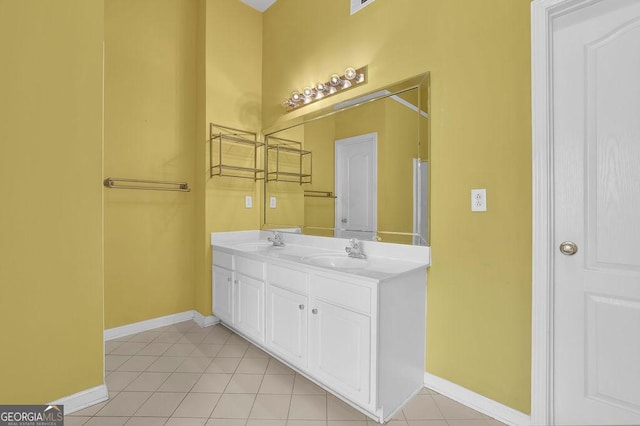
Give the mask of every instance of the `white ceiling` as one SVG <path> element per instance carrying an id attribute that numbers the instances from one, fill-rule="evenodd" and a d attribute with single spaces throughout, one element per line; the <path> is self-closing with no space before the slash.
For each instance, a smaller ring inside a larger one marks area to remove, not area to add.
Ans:
<path id="1" fill-rule="evenodd" d="M 240 0 L 244 3 L 248 5 L 261 12 L 263 12 L 271 6 L 277 0 Z"/>

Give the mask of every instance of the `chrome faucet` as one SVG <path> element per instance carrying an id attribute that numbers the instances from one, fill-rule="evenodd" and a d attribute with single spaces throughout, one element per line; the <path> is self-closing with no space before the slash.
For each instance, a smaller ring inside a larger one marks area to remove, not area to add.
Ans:
<path id="1" fill-rule="evenodd" d="M 267 238 L 267 242 L 268 241 L 272 243 L 274 247 L 281 247 L 285 246 L 285 244 L 282 235 L 278 232 L 274 231 L 272 236 Z"/>
<path id="2" fill-rule="evenodd" d="M 366 259 L 367 257 L 363 250 L 360 242 L 357 239 L 353 238 L 349 240 L 350 246 L 346 246 L 345 250 L 348 254 L 349 257 L 353 258 L 362 259 Z"/>

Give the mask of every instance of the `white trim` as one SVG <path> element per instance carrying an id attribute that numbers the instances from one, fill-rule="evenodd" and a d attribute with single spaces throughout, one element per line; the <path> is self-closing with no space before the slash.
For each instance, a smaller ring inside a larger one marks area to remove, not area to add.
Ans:
<path id="1" fill-rule="evenodd" d="M 385 97 L 385 96 L 393 100 L 410 109 L 415 112 L 418 112 L 418 107 L 403 99 L 397 95 L 388 96 L 392 93 L 388 90 L 384 89 L 379 91 L 370 93 L 365 95 L 342 102 L 335 105 L 332 109 L 337 110 L 360 103 L 374 99 Z M 428 119 L 428 113 L 420 109 L 420 115 Z"/>
<path id="2" fill-rule="evenodd" d="M 48 403 L 48 405 L 64 405 L 64 414 L 67 415 L 98 403 L 106 401 L 109 397 L 107 388 L 105 384 L 104 384 L 70 395 Z"/>
<path id="3" fill-rule="evenodd" d="M 201 328 L 215 324 L 220 321 L 214 316 L 205 316 L 194 310 L 184 312 L 151 319 L 105 330 L 104 331 L 104 340 L 106 341 L 162 327 L 190 320 L 195 321 Z"/>
<path id="4" fill-rule="evenodd" d="M 427 372 L 424 373 L 424 383 L 426 387 L 475 410 L 498 420 L 509 425 L 518 426 L 527 426 L 531 425 L 531 420 L 530 416 L 472 391 Z"/>

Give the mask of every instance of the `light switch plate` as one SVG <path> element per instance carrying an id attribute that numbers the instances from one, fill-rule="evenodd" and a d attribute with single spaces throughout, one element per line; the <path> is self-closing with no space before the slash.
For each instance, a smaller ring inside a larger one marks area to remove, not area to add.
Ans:
<path id="1" fill-rule="evenodd" d="M 246 196 L 245 197 L 245 208 L 252 208 L 252 204 L 253 204 L 252 196 L 248 195 Z"/>
<path id="2" fill-rule="evenodd" d="M 276 197 L 272 196 L 270 198 L 270 204 L 269 202 L 270 208 L 276 208 L 277 204 Z"/>
<path id="3" fill-rule="evenodd" d="M 471 212 L 483 212 L 487 211 L 486 189 L 471 189 Z"/>

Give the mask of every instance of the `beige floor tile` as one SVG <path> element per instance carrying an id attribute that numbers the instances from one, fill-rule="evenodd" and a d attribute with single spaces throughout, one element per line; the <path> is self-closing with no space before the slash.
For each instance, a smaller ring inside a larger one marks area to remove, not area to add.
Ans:
<path id="1" fill-rule="evenodd" d="M 162 332 L 158 330 L 150 330 L 135 334 L 129 337 L 128 342 L 140 342 L 149 343 L 155 340 Z"/>
<path id="2" fill-rule="evenodd" d="M 404 415 L 407 420 L 434 420 L 445 419 L 434 401 L 431 395 L 416 395 L 410 402 L 406 404 L 403 410 Z"/>
<path id="3" fill-rule="evenodd" d="M 65 426 L 79 426 L 84 425 L 87 421 L 91 419 L 91 417 L 85 416 L 66 416 L 65 414 L 64 421 Z"/>
<path id="4" fill-rule="evenodd" d="M 289 407 L 291 399 L 291 395 L 262 395 L 258 394 L 256 398 L 249 417 L 253 419 L 282 419 L 286 420 L 289 412 Z"/>
<path id="5" fill-rule="evenodd" d="M 184 333 L 196 327 L 198 327 L 196 323 L 191 320 L 187 320 L 182 322 L 169 325 L 167 328 L 169 330 L 175 330 L 175 331 Z"/>
<path id="6" fill-rule="evenodd" d="M 256 419 L 249 419 L 246 425 L 247 426 L 286 426 L 286 420 L 276 420 Z"/>
<path id="7" fill-rule="evenodd" d="M 327 416 L 328 420 L 361 420 L 366 421 L 366 417 L 361 413 L 342 401 L 332 395 L 327 395 Z"/>
<path id="8" fill-rule="evenodd" d="M 207 418 L 184 418 L 175 417 L 168 419 L 168 420 L 165 426 L 204 426 L 207 422 Z"/>
<path id="9" fill-rule="evenodd" d="M 145 370 L 158 359 L 158 357 L 152 356 L 144 356 L 134 355 L 132 357 L 117 368 L 118 371 L 143 371 Z"/>
<path id="10" fill-rule="evenodd" d="M 112 355 L 108 354 L 110 355 L 105 355 L 105 371 L 114 371 L 124 363 L 132 356 L 122 355 Z"/>
<path id="11" fill-rule="evenodd" d="M 127 426 L 163 426 L 167 422 L 168 418 L 164 417 L 132 417 L 124 424 Z"/>
<path id="12" fill-rule="evenodd" d="M 314 383 L 307 379 L 302 375 L 296 374 L 295 377 L 293 390 L 293 394 L 297 394 L 326 395 L 326 391 L 318 386 Z"/>
<path id="13" fill-rule="evenodd" d="M 245 426 L 246 424 L 246 419 L 227 419 L 225 418 L 219 419 L 212 418 L 207 421 L 206 426 Z"/>
<path id="14" fill-rule="evenodd" d="M 208 344 L 212 344 L 223 345 L 227 342 L 230 336 L 229 334 L 211 333 L 209 333 L 205 338 L 202 343 Z"/>
<path id="15" fill-rule="evenodd" d="M 124 342 L 111 352 L 112 355 L 135 355 L 148 345 L 148 343 L 134 342 L 128 341 Z"/>
<path id="16" fill-rule="evenodd" d="M 132 382 L 139 376 L 140 372 L 125 372 L 115 371 L 108 374 L 105 379 L 106 384 L 109 391 L 119 391 L 123 390 Z"/>
<path id="17" fill-rule="evenodd" d="M 447 419 L 447 425 L 450 426 L 488 426 L 489 423 L 484 419 Z"/>
<path id="18" fill-rule="evenodd" d="M 137 417 L 139 416 L 146 417 L 171 417 L 172 414 L 186 396 L 186 394 L 181 392 L 156 392 L 151 395 L 134 415 Z"/>
<path id="19" fill-rule="evenodd" d="M 159 356 L 164 354 L 172 345 L 171 343 L 152 342 L 148 344 L 143 349 L 139 351 L 138 355 L 144 355 Z"/>
<path id="20" fill-rule="evenodd" d="M 175 343 L 162 355 L 167 356 L 184 356 L 184 357 L 188 356 L 196 349 L 196 345 L 192 343 Z"/>
<path id="21" fill-rule="evenodd" d="M 250 345 L 245 353 L 244 358 L 270 358 L 270 356 L 265 352 L 259 348 L 253 345 Z"/>
<path id="22" fill-rule="evenodd" d="M 158 389 L 158 391 L 163 392 L 189 392 L 197 381 L 200 379 L 201 374 L 197 373 L 171 373 L 170 375 Z"/>
<path id="23" fill-rule="evenodd" d="M 70 414 L 65 414 L 65 418 L 75 416 L 92 417 L 111 401 L 109 400 L 102 402 L 88 407 Z"/>
<path id="24" fill-rule="evenodd" d="M 506 426 L 506 424 L 496 419 L 490 418 L 488 418 L 487 421 L 490 426 Z"/>
<path id="25" fill-rule="evenodd" d="M 85 425 L 90 426 L 120 426 L 124 425 L 127 420 L 128 422 L 129 417 L 93 417 L 86 422 Z"/>
<path id="26" fill-rule="evenodd" d="M 269 361 L 268 359 L 260 358 L 245 358 L 241 360 L 241 361 L 236 370 L 236 374 L 264 374 L 267 368 Z"/>
<path id="27" fill-rule="evenodd" d="M 295 376 L 293 375 L 286 375 L 278 374 L 276 375 L 265 375 L 259 390 L 259 394 L 290 394 L 292 393 Z"/>
<path id="28" fill-rule="evenodd" d="M 264 375 L 256 374 L 234 374 L 228 384 L 224 392 L 229 394 L 240 393 L 250 394 L 251 393 L 257 393 L 263 380 Z"/>
<path id="29" fill-rule="evenodd" d="M 211 362 L 211 359 L 204 357 L 198 357 L 189 356 L 185 360 L 176 370 L 176 372 L 203 373 L 206 369 Z"/>
<path id="30" fill-rule="evenodd" d="M 197 345 L 196 349 L 192 352 L 190 356 L 195 357 L 205 357 L 212 358 L 216 356 L 224 345 L 216 344 L 205 343 L 201 343 Z"/>
<path id="31" fill-rule="evenodd" d="M 368 422 L 365 420 L 329 420 L 327 423 L 328 426 L 368 426 Z"/>
<path id="32" fill-rule="evenodd" d="M 287 426 L 326 426 L 327 422 L 324 420 L 288 420 L 287 422 Z"/>
<path id="33" fill-rule="evenodd" d="M 130 391 L 156 391 L 169 376 L 172 373 L 158 372 L 141 372 L 139 376 L 128 385 L 125 390 Z"/>
<path id="34" fill-rule="evenodd" d="M 247 345 L 241 345 L 233 344 L 235 345 L 225 344 L 221 349 L 217 355 L 219 357 L 242 358 L 248 347 Z"/>
<path id="35" fill-rule="evenodd" d="M 249 346 L 249 342 L 247 340 L 240 336 L 234 333 L 232 333 L 227 341 L 227 344 L 231 344 L 235 345 L 236 344 Z"/>
<path id="36" fill-rule="evenodd" d="M 385 423 L 385 426 L 408 426 L 408 425 L 407 421 L 401 420 L 390 420 L 389 422 Z M 373 422 L 374 425 L 378 425 L 378 423 L 377 422 Z M 371 422 L 368 423 L 371 424 Z"/>
<path id="37" fill-rule="evenodd" d="M 159 372 L 174 372 L 184 361 L 187 357 L 175 357 L 164 356 L 160 357 L 146 369 L 146 371 Z"/>
<path id="38" fill-rule="evenodd" d="M 111 352 L 125 342 L 117 341 L 110 340 L 112 341 L 106 341 L 105 344 L 105 354 L 110 354 Z"/>
<path id="39" fill-rule="evenodd" d="M 447 420 L 454 419 L 486 419 L 485 415 L 451 399 L 441 395 L 433 395 L 432 397 L 439 409 Z"/>
<path id="40" fill-rule="evenodd" d="M 408 426 L 448 426 L 448 424 L 446 420 L 407 420 Z"/>
<path id="41" fill-rule="evenodd" d="M 326 396 L 322 395 L 292 395 L 289 413 L 289 419 L 302 420 L 326 420 L 327 416 L 326 408 L 327 404 Z"/>
<path id="42" fill-rule="evenodd" d="M 240 358 L 221 358 L 216 357 L 212 361 L 206 371 L 206 373 L 234 373 L 236 370 L 241 360 Z"/>
<path id="43" fill-rule="evenodd" d="M 176 343 L 190 343 L 196 345 L 201 344 L 206 337 L 206 334 L 200 333 L 187 333 L 183 335 L 183 337 Z"/>
<path id="44" fill-rule="evenodd" d="M 124 391 L 118 393 L 114 398 L 110 399 L 108 403 L 100 410 L 96 414 L 96 416 L 132 416 L 143 404 L 146 400 L 152 396 L 152 392 L 128 392 Z"/>
<path id="45" fill-rule="evenodd" d="M 201 375 L 193 387 L 192 386 L 191 392 L 219 393 L 223 393 L 232 376 L 231 374 L 214 374 L 206 373 Z"/>
<path id="46" fill-rule="evenodd" d="M 211 414 L 221 395 L 218 393 L 189 393 L 180 404 L 172 415 L 174 417 L 185 417 L 208 418 Z"/>
<path id="47" fill-rule="evenodd" d="M 426 394 L 437 395 L 439 394 L 435 391 L 429 388 L 425 387 L 423 387 L 419 393 L 420 394 Z"/>
<path id="48" fill-rule="evenodd" d="M 266 371 L 266 374 L 295 374 L 295 371 L 275 359 L 271 358 L 269 361 L 269 364 Z"/>
<path id="49" fill-rule="evenodd" d="M 246 419 L 248 418 L 255 399 L 256 395 L 252 394 L 223 394 L 217 404 L 210 418 L 233 419 Z"/>
<path id="50" fill-rule="evenodd" d="M 182 337 L 183 335 L 180 333 L 176 332 L 166 331 L 167 332 L 162 332 L 159 336 L 155 338 L 153 342 L 160 343 L 169 343 L 174 344 L 178 342 Z"/>

